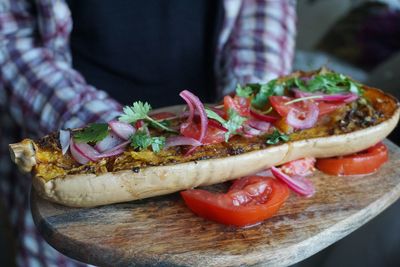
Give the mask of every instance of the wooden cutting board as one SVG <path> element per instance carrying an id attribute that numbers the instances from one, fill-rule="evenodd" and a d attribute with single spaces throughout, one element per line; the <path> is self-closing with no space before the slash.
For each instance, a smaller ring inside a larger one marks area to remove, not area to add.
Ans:
<path id="1" fill-rule="evenodd" d="M 306 199 L 292 194 L 276 216 L 256 226 L 246 229 L 237 229 L 225 226 L 197 217 L 188 210 L 177 194 L 126 203 L 86 209 L 70 208 L 51 203 L 38 197 L 33 190 L 31 197 L 31 204 L 34 220 L 39 230 L 51 245 L 66 255 L 84 262 L 102 266 L 154 265 L 163 266 L 231 266 L 261 264 L 269 266 L 283 266 L 293 264 L 310 256 L 352 232 L 376 216 L 400 197 L 400 148 L 389 141 L 385 141 L 390 151 L 390 160 L 375 174 L 367 176 L 339 177 L 329 176 L 318 172 L 311 178 L 318 192 L 312 198 Z"/>

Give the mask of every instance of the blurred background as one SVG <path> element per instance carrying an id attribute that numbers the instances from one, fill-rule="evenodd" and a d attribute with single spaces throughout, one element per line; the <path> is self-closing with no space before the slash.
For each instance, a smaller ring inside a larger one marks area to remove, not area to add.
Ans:
<path id="1" fill-rule="evenodd" d="M 294 64 L 294 69 L 311 70 L 324 66 L 328 67 L 336 71 L 349 75 L 363 83 L 383 89 L 400 99 L 400 0 L 338 0 L 334 1 L 326 0 L 297 0 L 298 14 L 296 53 Z M 390 139 L 400 144 L 400 130 L 398 126 L 395 131 L 391 134 Z"/>
<path id="2" fill-rule="evenodd" d="M 325 66 L 339 72 L 345 73 L 362 82 L 386 90 L 400 99 L 400 0 L 373 1 L 361 0 L 298 0 L 298 29 L 297 48 L 294 69 L 309 70 Z M 349 236 L 295 266 L 400 266 L 400 201 L 396 203 L 372 221 Z M 14 266 L 13 258 L 12 241 L 8 235 L 8 226 L 6 220 L 0 219 L 0 266 Z M 398 126 L 389 138 L 400 146 L 400 130 Z M 0 218 L 5 218 L 4 213 L 0 206 Z"/>
<path id="3" fill-rule="evenodd" d="M 377 1 L 355 0 L 339 0 L 335 1 L 323 0 L 298 0 L 298 34 L 294 69 L 314 69 L 324 65 L 332 69 L 349 75 L 358 80 L 371 86 L 381 88 L 400 98 L 400 0 Z M 347 237 L 323 250 L 317 254 L 292 267 L 298 267 L 309 266 L 327 267 L 340 266 L 400 266 L 400 201 L 398 201 L 377 217 Z M 400 145 L 400 126 L 388 137 L 398 145 Z"/>

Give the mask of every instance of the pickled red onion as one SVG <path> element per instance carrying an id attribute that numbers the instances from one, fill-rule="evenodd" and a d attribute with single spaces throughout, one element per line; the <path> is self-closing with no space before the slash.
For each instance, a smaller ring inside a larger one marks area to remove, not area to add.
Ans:
<path id="1" fill-rule="evenodd" d="M 286 183 L 288 186 L 290 188 L 295 192 L 300 195 L 307 197 L 311 197 L 315 192 L 315 188 L 311 182 L 311 181 L 306 178 L 302 176 L 292 176 L 292 177 L 282 172 L 280 169 L 275 167 L 271 167 L 271 171 L 274 176 L 278 179 Z"/>
<path id="2" fill-rule="evenodd" d="M 304 104 L 305 109 L 300 109 L 296 107 L 291 108 L 288 113 L 286 119 L 287 124 L 295 128 L 300 129 L 307 129 L 313 127 L 317 121 L 318 120 L 319 110 L 318 106 L 315 103 L 311 101 L 305 101 Z"/>

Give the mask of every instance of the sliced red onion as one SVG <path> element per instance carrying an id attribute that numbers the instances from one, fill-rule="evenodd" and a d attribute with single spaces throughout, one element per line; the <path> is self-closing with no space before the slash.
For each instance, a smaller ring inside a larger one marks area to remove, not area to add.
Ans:
<path id="1" fill-rule="evenodd" d="M 107 153 L 110 151 L 117 150 L 123 148 L 124 148 L 129 144 L 132 142 L 130 140 L 126 140 L 128 141 L 125 141 L 110 149 L 101 154 L 102 157 L 105 157 L 103 156 L 106 152 Z"/>
<path id="2" fill-rule="evenodd" d="M 249 119 L 248 121 L 247 119 L 247 124 L 253 128 L 254 128 L 263 132 L 267 132 L 268 131 L 270 127 L 270 123 L 263 121 L 259 120 Z"/>
<path id="3" fill-rule="evenodd" d="M 297 88 L 293 88 L 292 91 L 294 92 L 295 98 L 302 98 L 311 96 L 316 95 L 321 95 L 319 94 L 314 94 L 307 92 L 302 91 Z"/>
<path id="4" fill-rule="evenodd" d="M 300 129 L 306 129 L 310 128 L 314 126 L 318 119 L 319 111 L 318 107 L 314 102 L 310 101 L 306 101 L 304 102 L 305 110 L 301 110 L 295 107 L 291 108 L 288 113 L 286 120 L 287 124 L 295 128 Z"/>
<path id="5" fill-rule="evenodd" d="M 109 126 L 116 135 L 121 138 L 125 140 L 127 140 L 134 134 L 136 130 L 133 126 L 128 123 L 123 122 L 119 121 L 111 121 L 107 124 L 109 124 Z"/>
<path id="6" fill-rule="evenodd" d="M 343 102 L 348 103 L 350 103 L 358 99 L 359 97 L 358 95 L 354 93 L 350 93 L 348 97 L 348 99 L 347 97 L 344 101 L 343 99 Z"/>
<path id="7" fill-rule="evenodd" d="M 128 141 L 123 142 L 114 147 L 111 148 L 105 151 L 98 155 L 98 156 L 97 160 L 103 158 L 114 156 L 118 155 L 124 152 L 125 151 L 125 147 L 130 143 L 129 139 Z"/>
<path id="8" fill-rule="evenodd" d="M 194 113 L 194 109 L 195 109 L 199 112 L 201 129 L 200 130 L 200 135 L 198 141 L 202 142 L 206 134 L 208 126 L 208 120 L 203 103 L 199 100 L 199 98 L 192 93 L 186 90 L 185 90 L 180 93 L 180 95 L 188 104 L 191 113 L 189 116 L 187 123 L 191 123 L 193 119 Z"/>
<path id="9" fill-rule="evenodd" d="M 72 140 L 74 139 L 71 139 L 71 153 L 74 159 L 78 162 L 82 164 L 86 164 L 90 161 L 96 161 L 103 158 L 119 155 L 119 154 L 123 153 L 125 149 L 124 149 L 126 145 L 127 145 L 131 142 L 130 141 L 126 141 L 114 147 L 107 150 L 102 153 L 100 153 L 94 148 L 88 144 L 86 143 L 77 143 Z"/>
<path id="10" fill-rule="evenodd" d="M 180 94 L 180 96 L 184 99 L 187 104 L 189 108 L 189 112 L 187 115 L 186 111 L 184 114 L 186 118 L 187 116 L 188 118 L 186 123 L 188 124 L 192 123 L 195 113 L 195 108 L 191 100 L 191 98 L 184 93 L 182 93 L 186 91 L 182 91 Z"/>
<path id="11" fill-rule="evenodd" d="M 255 118 L 259 120 L 261 120 L 267 122 L 273 123 L 277 121 L 279 118 L 275 116 L 267 115 L 259 113 L 255 112 L 257 111 L 251 110 L 250 109 L 250 114 Z"/>
<path id="12" fill-rule="evenodd" d="M 251 127 L 247 125 L 244 125 L 242 128 L 243 134 L 244 132 L 245 137 L 252 137 L 257 136 L 262 134 L 263 132 L 257 129 Z"/>
<path id="13" fill-rule="evenodd" d="M 113 148 L 121 143 L 123 140 L 117 136 L 114 132 L 111 132 L 108 136 L 101 141 L 99 142 L 95 145 L 95 149 L 100 152 L 103 152 L 112 148 Z"/>
<path id="14" fill-rule="evenodd" d="M 96 161 L 99 157 L 100 153 L 95 149 L 93 147 L 86 143 L 79 143 L 73 142 L 71 145 L 79 154 L 88 159 L 91 161 Z"/>
<path id="15" fill-rule="evenodd" d="M 169 147 L 185 145 L 195 146 L 199 146 L 203 144 L 197 140 L 193 138 L 182 136 L 171 136 L 166 139 L 166 143 L 165 146 L 166 148 Z"/>
<path id="16" fill-rule="evenodd" d="M 115 156 L 116 156 L 123 153 L 126 150 L 123 148 L 117 148 L 119 149 L 114 148 L 112 149 L 111 149 L 102 153 L 99 155 L 99 159 L 104 158 Z"/>
<path id="17" fill-rule="evenodd" d="M 305 92 L 295 88 L 291 90 L 294 92 L 296 98 L 301 98 L 313 96 L 322 96 L 319 98 L 312 99 L 315 101 L 337 102 L 342 102 L 349 103 L 358 99 L 358 95 L 354 93 L 345 93 L 331 94 L 317 93 L 313 93 Z"/>
<path id="18" fill-rule="evenodd" d="M 72 138 L 70 140 L 70 151 L 72 156 L 77 162 L 81 164 L 85 164 L 89 162 L 91 160 L 85 156 L 81 151 L 77 149 L 74 142 Z"/>
<path id="19" fill-rule="evenodd" d="M 315 194 L 315 189 L 311 181 L 301 176 L 294 176 L 292 177 L 282 172 L 279 168 L 273 167 L 271 169 L 272 174 L 278 179 L 282 181 L 288 185 L 288 187 L 301 196 L 310 197 Z"/>
<path id="20" fill-rule="evenodd" d="M 61 147 L 62 153 L 62 155 L 65 155 L 68 150 L 68 149 L 70 145 L 70 139 L 71 141 L 70 135 L 70 131 L 68 130 L 60 130 L 59 133 L 59 139 Z"/>

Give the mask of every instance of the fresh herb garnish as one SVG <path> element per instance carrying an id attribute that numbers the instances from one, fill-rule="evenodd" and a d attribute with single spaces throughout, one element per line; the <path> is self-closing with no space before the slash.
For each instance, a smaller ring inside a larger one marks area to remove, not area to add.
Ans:
<path id="1" fill-rule="evenodd" d="M 356 82 L 344 75 L 322 69 L 319 73 L 306 79 L 304 78 L 297 77 L 281 80 L 275 79 L 263 84 L 249 84 L 243 87 L 239 85 L 237 86 L 236 91 L 237 95 L 248 98 L 253 97 L 251 102 L 252 106 L 259 109 L 263 109 L 268 103 L 270 96 L 279 96 L 284 95 L 285 89 L 289 89 L 295 87 L 302 91 L 313 93 L 318 91 L 328 94 L 351 92 L 360 95 L 362 94 L 361 84 Z"/>
<path id="2" fill-rule="evenodd" d="M 247 119 L 246 118 L 241 116 L 233 109 L 229 109 L 228 112 L 229 120 L 223 125 L 226 129 L 227 127 L 228 132 L 225 133 L 225 141 L 227 142 L 230 136 L 237 133 L 237 131 L 243 124 Z"/>
<path id="3" fill-rule="evenodd" d="M 285 142 L 289 141 L 289 136 L 280 132 L 279 131 L 275 129 L 273 133 L 267 136 L 266 144 L 271 144 L 271 145 L 279 143 L 281 141 Z"/>
<path id="4" fill-rule="evenodd" d="M 108 124 L 104 123 L 94 123 L 89 125 L 82 130 L 74 134 L 74 139 L 76 142 L 83 143 L 94 142 L 98 142 L 104 139 L 108 134 Z"/>
<path id="5" fill-rule="evenodd" d="M 260 85 L 259 90 L 255 95 L 252 101 L 252 105 L 257 108 L 263 108 L 268 103 L 269 99 L 270 96 L 277 95 L 283 95 L 284 93 L 284 88 L 285 90 L 284 84 L 282 84 L 276 79 L 274 79 L 267 83 L 262 85 Z"/>
<path id="6" fill-rule="evenodd" d="M 227 121 L 220 116 L 215 112 L 211 110 L 206 108 L 206 113 L 208 118 L 213 119 L 217 121 L 222 124 L 223 127 L 227 129 L 227 131 L 225 134 L 225 140 L 227 143 L 230 137 L 230 136 L 236 134 L 238 129 L 241 127 L 246 120 L 246 118 L 241 116 L 233 109 L 229 109 L 228 112 L 229 120 Z"/>
<path id="7" fill-rule="evenodd" d="M 171 121 L 167 120 L 161 120 L 163 121 L 159 121 L 157 122 L 165 126 L 166 127 L 170 127 L 171 125 Z M 158 125 L 156 125 L 152 122 L 149 122 L 150 125 L 154 128 L 158 128 Z"/>
<path id="8" fill-rule="evenodd" d="M 293 84 L 298 88 L 303 91 L 310 92 L 312 93 L 317 91 L 322 92 L 327 94 L 331 94 L 347 92 L 351 92 L 361 96 L 362 92 L 361 85 L 348 77 L 342 74 L 331 72 L 326 73 L 318 74 L 312 77 L 308 80 L 303 80 L 299 78 L 292 78 L 285 82 L 289 85 Z"/>
<path id="9" fill-rule="evenodd" d="M 141 129 L 139 129 L 130 139 L 132 147 L 141 151 L 142 150 L 147 149 L 150 145 L 152 148 L 153 152 L 157 152 L 156 153 L 160 151 L 164 148 L 165 144 L 165 137 L 151 137 L 145 130 Z"/>
<path id="10" fill-rule="evenodd" d="M 206 112 L 208 118 L 213 119 L 222 124 L 222 125 L 226 123 L 226 120 L 222 118 L 222 117 L 212 110 L 207 108 L 205 108 L 205 112 Z"/>
<path id="11" fill-rule="evenodd" d="M 248 98 L 254 93 L 252 88 L 251 87 L 247 85 L 243 87 L 239 84 L 238 84 L 236 88 L 236 95 L 238 95 L 240 97 Z"/>
<path id="12" fill-rule="evenodd" d="M 127 106 L 123 108 L 123 113 L 119 118 L 119 120 L 128 123 L 134 123 L 139 120 L 144 120 L 150 122 L 152 126 L 154 126 L 165 131 L 173 133 L 177 133 L 176 131 L 163 124 L 152 118 L 148 115 L 151 109 L 151 105 L 146 102 L 144 103 L 140 101 L 136 101 L 138 102 L 134 102 L 132 106 Z"/>

